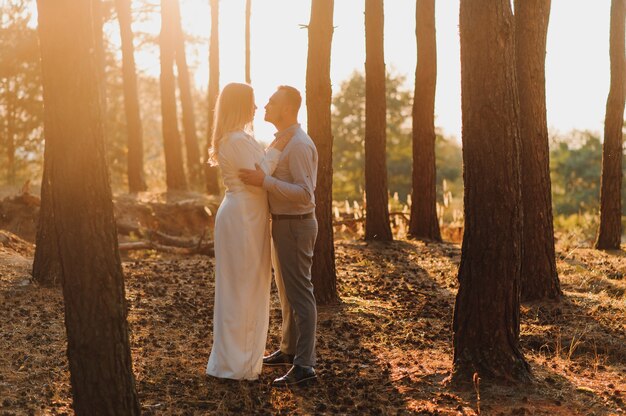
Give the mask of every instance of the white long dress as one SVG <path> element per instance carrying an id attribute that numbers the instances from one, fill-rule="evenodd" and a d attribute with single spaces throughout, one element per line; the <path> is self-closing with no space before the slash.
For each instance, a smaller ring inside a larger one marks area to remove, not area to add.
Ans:
<path id="1" fill-rule="evenodd" d="M 217 212 L 215 226 L 215 290 L 213 344 L 206 370 L 207 374 L 221 378 L 254 380 L 258 378 L 262 368 L 262 359 L 265 349 L 269 319 L 269 303 L 271 279 L 271 262 L 268 201 L 266 192 L 263 188 L 243 184 L 238 177 L 240 168 L 255 169 L 255 163 L 260 165 L 266 174 L 271 174 L 275 168 L 281 152 L 271 148 L 266 153 L 261 145 L 243 131 L 229 133 L 221 145 L 217 156 L 226 189 L 225 196 Z"/>

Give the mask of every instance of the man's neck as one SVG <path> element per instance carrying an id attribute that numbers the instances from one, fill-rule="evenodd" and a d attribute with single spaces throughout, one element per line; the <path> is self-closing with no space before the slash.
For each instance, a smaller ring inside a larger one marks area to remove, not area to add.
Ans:
<path id="1" fill-rule="evenodd" d="M 298 123 L 297 119 L 293 119 L 289 120 L 286 120 L 286 121 L 275 124 L 274 124 L 277 130 L 277 132 L 280 132 L 292 126 L 293 125 Z"/>

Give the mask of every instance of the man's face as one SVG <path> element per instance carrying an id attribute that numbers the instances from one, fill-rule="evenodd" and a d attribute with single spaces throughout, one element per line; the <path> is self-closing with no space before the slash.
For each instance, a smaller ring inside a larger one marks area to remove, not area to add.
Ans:
<path id="1" fill-rule="evenodd" d="M 264 120 L 273 124 L 281 123 L 279 122 L 284 118 L 285 102 L 284 91 L 278 90 L 271 96 L 268 102 L 265 106 L 265 113 Z"/>

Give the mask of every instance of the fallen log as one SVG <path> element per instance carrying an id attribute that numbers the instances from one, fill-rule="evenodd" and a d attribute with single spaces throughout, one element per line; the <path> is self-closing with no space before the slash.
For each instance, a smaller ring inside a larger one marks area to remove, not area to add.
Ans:
<path id="1" fill-rule="evenodd" d="M 117 228 L 118 234 L 129 236 L 134 235 L 141 238 L 145 238 L 150 241 L 154 241 L 169 246 L 173 246 L 177 247 L 190 248 L 196 247 L 200 245 L 206 233 L 206 228 L 205 230 L 199 239 L 191 238 L 187 238 L 169 235 L 163 232 L 156 230 L 150 230 L 125 222 L 117 222 Z"/>
<path id="2" fill-rule="evenodd" d="M 214 256 L 214 246 L 213 242 L 209 242 L 193 247 L 180 247 L 160 244 L 153 241 L 147 241 L 143 241 L 120 243 L 119 246 L 119 251 L 124 252 L 136 250 L 154 250 L 167 253 L 174 254 L 188 255 L 199 254 L 210 256 Z"/>

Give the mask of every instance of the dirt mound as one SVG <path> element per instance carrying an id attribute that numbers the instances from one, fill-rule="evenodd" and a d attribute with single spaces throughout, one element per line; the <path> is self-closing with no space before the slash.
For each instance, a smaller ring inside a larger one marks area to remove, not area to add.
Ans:
<path id="1" fill-rule="evenodd" d="M 166 194 L 159 194 L 121 195 L 115 198 L 115 214 L 119 233 L 126 235 L 132 232 L 136 233 L 140 230 L 158 231 L 173 236 L 194 236 L 201 235 L 208 227 L 212 228 L 215 214 L 219 205 L 219 198 L 191 192 L 170 193 Z"/>
<path id="2" fill-rule="evenodd" d="M 169 193 L 143 193 L 132 195 L 119 195 L 114 199 L 115 211 L 119 234 L 126 235 L 134 234 L 141 235 L 157 231 L 171 236 L 184 237 L 198 237 L 212 227 L 215 215 L 220 201 L 218 197 L 191 192 L 171 192 Z M 31 243 L 35 243 L 41 201 L 40 198 L 27 192 L 23 192 L 19 195 L 7 197 L 0 201 L 0 229 L 5 230 Z"/>
<path id="3" fill-rule="evenodd" d="M 34 245 L 28 242 L 23 240 L 11 232 L 0 230 L 0 287 L 7 287 L 24 286 L 30 284 L 31 280 L 32 258 L 34 254 Z"/>
<path id="4" fill-rule="evenodd" d="M 9 231 L 4 230 L 0 230 L 0 251 L 7 253 L 11 252 L 19 254 L 26 257 L 32 257 L 34 254 L 34 246 L 31 242 L 26 241 L 14 234 Z"/>
<path id="5" fill-rule="evenodd" d="M 40 198 L 27 192 L 18 195 L 5 198 L 0 202 L 0 228 L 8 231 L 18 236 L 23 239 L 31 242 L 35 242 L 40 206 Z"/>

